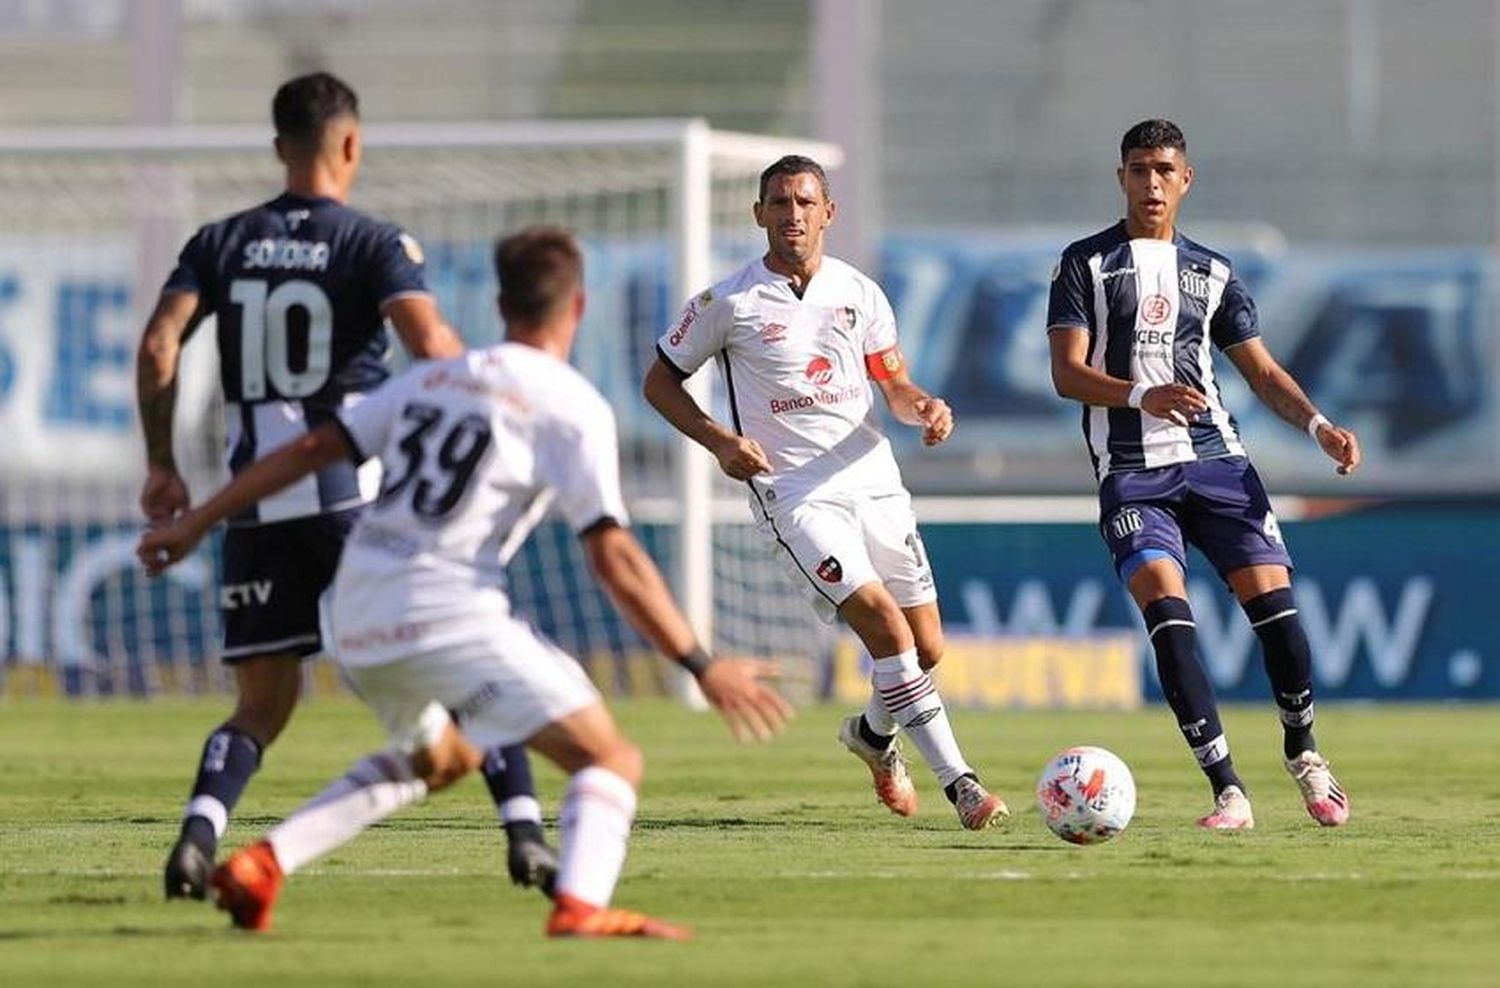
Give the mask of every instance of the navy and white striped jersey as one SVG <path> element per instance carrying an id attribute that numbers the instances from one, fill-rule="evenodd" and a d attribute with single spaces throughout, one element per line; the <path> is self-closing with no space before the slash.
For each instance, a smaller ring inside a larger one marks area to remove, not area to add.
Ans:
<path id="1" fill-rule="evenodd" d="M 201 305 L 216 316 L 221 382 L 226 402 L 228 467 L 235 473 L 269 451 L 330 420 L 390 376 L 386 361 L 390 345 L 381 308 L 396 297 L 427 293 L 421 251 L 416 241 L 393 225 L 376 221 L 329 198 L 304 198 L 286 192 L 267 203 L 201 228 L 188 242 L 162 291 L 198 293 Z M 335 511 L 361 504 L 374 494 L 368 475 L 363 489 L 355 467 L 343 461 L 294 484 L 230 522 L 239 525 L 265 523 Z"/>
<path id="2" fill-rule="evenodd" d="M 1154 468 L 1182 462 L 1245 455 L 1232 417 L 1225 408 L 1214 376 L 1211 346 L 1225 350 L 1259 336 L 1255 306 L 1227 258 L 1178 234 L 1171 241 L 1129 238 L 1123 222 L 1066 247 L 1052 281 L 1047 328 L 1082 328 L 1088 330 L 1088 366 L 1117 378 L 1155 385 L 1181 382 L 1204 394 L 1209 407 L 1182 426 L 1134 408 L 1083 407 L 1083 430 L 1099 481 L 1113 473 Z"/>

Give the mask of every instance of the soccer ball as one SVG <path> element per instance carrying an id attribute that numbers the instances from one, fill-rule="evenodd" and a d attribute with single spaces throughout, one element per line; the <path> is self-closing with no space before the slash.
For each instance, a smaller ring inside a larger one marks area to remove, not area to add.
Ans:
<path id="1" fill-rule="evenodd" d="M 1077 844 L 1093 844 L 1110 840 L 1124 830 L 1133 815 L 1136 799 L 1135 784 L 1129 769 L 1121 759 L 1103 748 L 1079 745 L 1062 751 L 1046 765 L 1037 783 L 1037 800 L 1043 819 L 1052 831 L 1063 840 Z"/>

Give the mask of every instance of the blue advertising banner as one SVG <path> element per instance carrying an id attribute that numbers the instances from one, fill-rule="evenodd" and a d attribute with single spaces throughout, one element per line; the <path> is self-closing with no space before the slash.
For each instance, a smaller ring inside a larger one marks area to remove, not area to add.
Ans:
<path id="1" fill-rule="evenodd" d="M 1325 699 L 1500 699 L 1500 626 L 1493 618 L 1493 602 L 1500 597 L 1500 576 L 1494 564 L 1500 552 L 1500 502 L 1378 504 L 1315 520 L 1283 522 L 1282 530 L 1298 567 L 1293 590 L 1310 641 L 1319 696 Z M 1137 610 L 1112 572 L 1107 552 L 1093 525 L 1079 524 L 944 524 L 923 526 L 924 539 L 935 569 L 946 622 L 955 633 L 1067 636 L 1128 629 L 1139 637 L 1148 699 L 1161 697 Z M 1270 695 L 1257 641 L 1238 605 L 1201 555 L 1191 553 L 1189 583 L 1202 654 L 1222 699 L 1264 699 Z"/>

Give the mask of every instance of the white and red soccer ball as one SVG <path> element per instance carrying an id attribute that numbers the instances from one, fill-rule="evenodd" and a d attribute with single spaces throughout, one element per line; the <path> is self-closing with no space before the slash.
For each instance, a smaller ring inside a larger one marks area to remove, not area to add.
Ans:
<path id="1" fill-rule="evenodd" d="M 1037 800 L 1044 822 L 1060 838 L 1074 844 L 1093 844 L 1110 840 L 1124 830 L 1133 815 L 1136 799 L 1135 782 L 1126 764 L 1112 753 L 1100 747 L 1080 746 L 1066 749 L 1054 757 L 1044 768 L 1037 785 Z"/>

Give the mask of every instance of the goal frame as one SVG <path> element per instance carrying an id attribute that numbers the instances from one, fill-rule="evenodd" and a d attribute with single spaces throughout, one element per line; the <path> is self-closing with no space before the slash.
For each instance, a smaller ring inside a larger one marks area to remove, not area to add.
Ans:
<path id="1" fill-rule="evenodd" d="M 682 303 L 712 283 L 713 181 L 725 169 L 753 175 L 784 154 L 803 154 L 832 170 L 843 164 L 844 154 L 837 144 L 804 139 L 715 129 L 703 118 L 641 118 L 633 119 L 493 122 L 367 123 L 361 130 L 366 148 L 597 151 L 615 148 L 659 149 L 674 159 L 669 191 L 671 216 L 668 226 L 675 298 Z M 170 163 L 174 155 L 205 151 L 270 152 L 271 134 L 261 125 L 0 128 L 0 155 L 19 157 L 50 155 L 139 155 L 143 161 Z M 675 465 L 678 505 L 678 549 L 672 577 L 687 617 L 702 641 L 713 642 L 713 574 L 714 470 L 710 456 L 687 437 L 680 437 Z M 136 298 L 146 305 L 153 298 L 162 272 L 171 268 L 179 233 L 170 223 L 143 218 Z M 711 407 L 711 376 L 701 371 L 688 380 L 685 387 L 704 408 Z"/>

